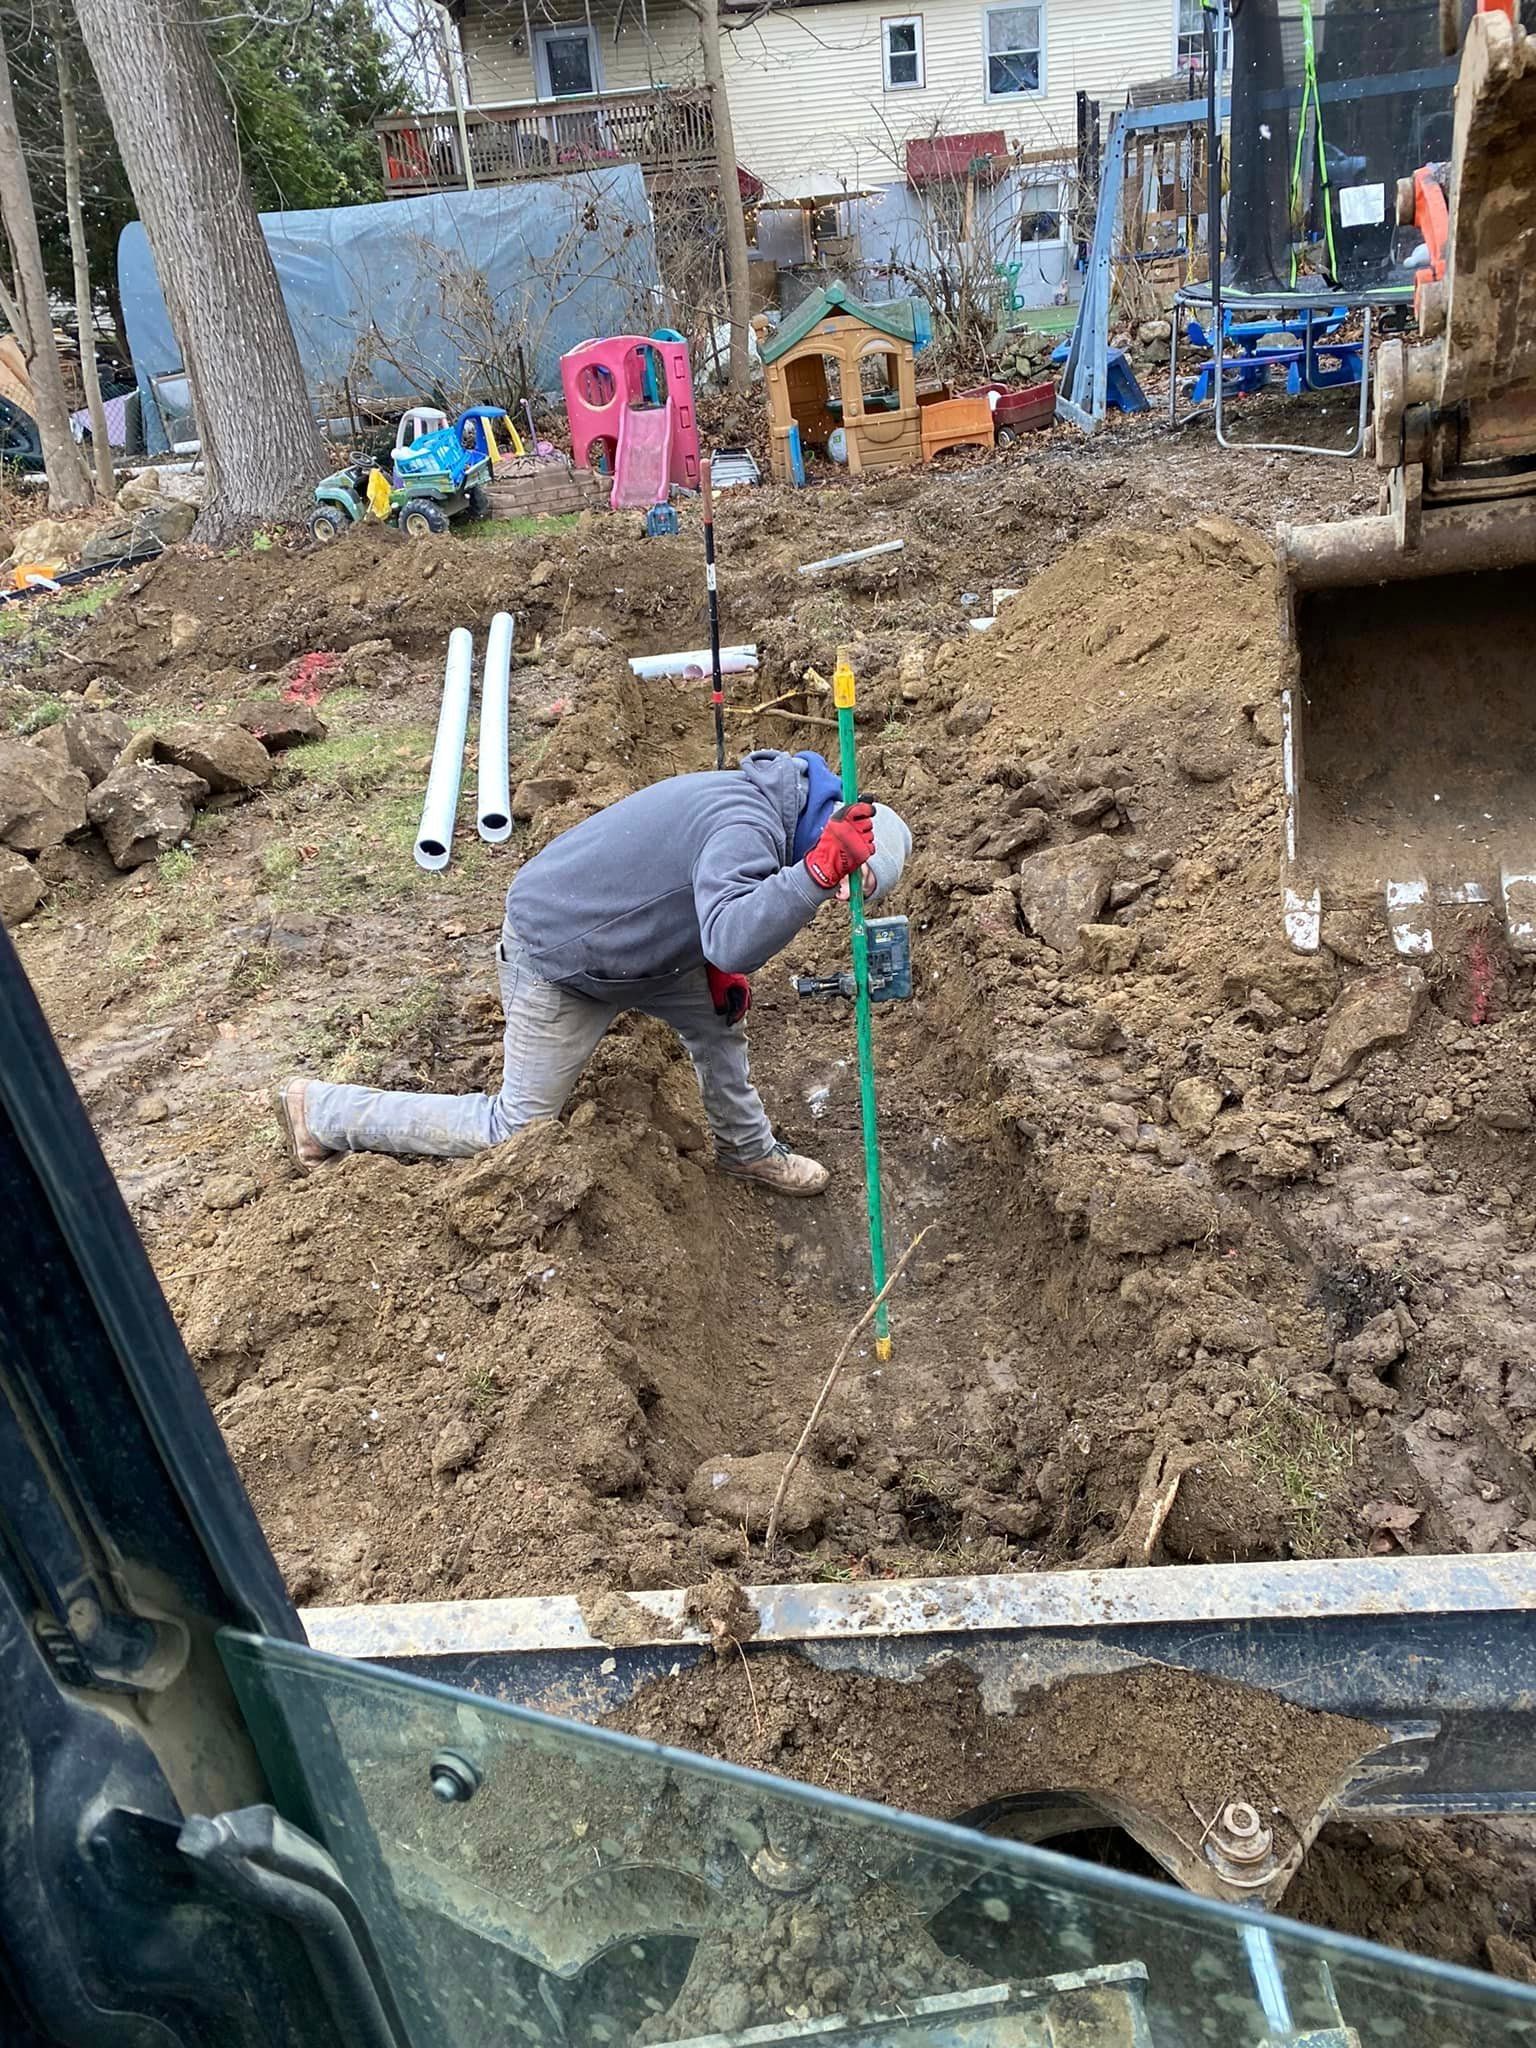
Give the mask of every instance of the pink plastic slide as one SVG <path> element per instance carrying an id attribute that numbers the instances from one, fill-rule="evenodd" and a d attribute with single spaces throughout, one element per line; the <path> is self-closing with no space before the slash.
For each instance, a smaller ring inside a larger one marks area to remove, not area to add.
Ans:
<path id="1" fill-rule="evenodd" d="M 687 346 L 661 337 L 619 336 L 586 342 L 560 359 L 575 464 L 584 468 L 595 461 L 613 477 L 609 503 L 616 509 L 645 507 L 667 502 L 670 487 L 699 488 L 700 455 Z M 660 405 L 645 404 L 647 368 L 652 370 L 652 389 L 664 384 L 665 398 Z"/>
<path id="2" fill-rule="evenodd" d="M 671 449 L 675 408 L 669 398 L 664 405 L 626 405 L 620 416 L 610 504 L 614 510 L 644 508 L 667 502 L 670 488 Z"/>

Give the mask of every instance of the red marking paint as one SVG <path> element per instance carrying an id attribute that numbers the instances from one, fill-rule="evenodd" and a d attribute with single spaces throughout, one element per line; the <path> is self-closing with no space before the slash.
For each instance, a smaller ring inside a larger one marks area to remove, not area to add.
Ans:
<path id="1" fill-rule="evenodd" d="M 321 701 L 321 679 L 337 666 L 340 656 L 334 651 L 321 650 L 304 655 L 294 664 L 293 673 L 280 694 L 285 701 L 303 703 L 313 708 Z"/>

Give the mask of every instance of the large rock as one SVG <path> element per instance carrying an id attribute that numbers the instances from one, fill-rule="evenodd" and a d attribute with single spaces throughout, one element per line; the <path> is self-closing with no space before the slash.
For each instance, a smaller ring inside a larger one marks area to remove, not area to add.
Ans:
<path id="1" fill-rule="evenodd" d="M 1532 1127 L 1532 1107 L 1530 1093 L 1523 1083 L 1514 1077 L 1496 1077 L 1486 1086 L 1478 1112 L 1479 1120 L 1487 1129 L 1506 1132 L 1526 1132 Z"/>
<path id="2" fill-rule="evenodd" d="M 1179 1244 L 1198 1243 L 1212 1236 L 1218 1227 L 1219 1209 L 1213 1193 L 1180 1173 L 1130 1168 L 1121 1172 L 1098 1170 L 1084 1189 L 1064 1189 L 1056 1206 L 1086 1215 L 1089 1242 L 1098 1249 L 1114 1255 L 1153 1255 Z"/>
<path id="3" fill-rule="evenodd" d="M 262 742 L 269 752 L 282 751 L 297 745 L 321 741 L 327 737 L 328 727 L 309 704 L 274 697 L 250 700 L 238 707 L 235 713 L 236 722 Z"/>
<path id="4" fill-rule="evenodd" d="M 118 491 L 115 502 L 120 513 L 129 518 L 160 500 L 162 492 L 160 472 L 153 468 L 146 468 L 129 479 Z"/>
<path id="5" fill-rule="evenodd" d="M 79 770 L 44 749 L 16 738 L 0 738 L 0 842 L 21 853 L 36 854 L 57 844 L 86 824 L 87 779 Z"/>
<path id="6" fill-rule="evenodd" d="M 79 551 L 87 530 L 77 522 L 44 518 L 25 527 L 15 534 L 8 560 L 14 563 L 63 563 L 72 559 Z"/>
<path id="7" fill-rule="evenodd" d="M 73 711 L 40 734 L 36 743 L 85 775 L 92 788 L 104 780 L 131 739 L 132 731 L 124 719 L 110 711 Z"/>
<path id="8" fill-rule="evenodd" d="M 7 848 L 0 848 L 0 922 L 8 929 L 19 924 L 37 909 L 44 895 L 44 883 L 36 868 L 22 855 Z"/>
<path id="9" fill-rule="evenodd" d="M 706 1461 L 696 1470 L 685 1492 L 685 1509 L 691 1521 L 716 1523 L 732 1529 L 744 1529 L 750 1538 L 763 1537 L 786 1462 L 785 1452 L 769 1452 L 750 1457 L 721 1456 Z M 786 1492 L 779 1525 L 786 1536 L 818 1534 L 832 1507 L 828 1489 L 813 1467 L 801 1461 Z"/>
<path id="10" fill-rule="evenodd" d="M 164 546 L 176 545 L 190 536 L 197 517 L 198 507 L 184 500 L 163 497 L 139 513 L 135 525 L 136 538 L 154 538 Z"/>
<path id="11" fill-rule="evenodd" d="M 1168 1100 L 1170 1113 L 1174 1122 L 1180 1130 L 1200 1139 L 1209 1135 L 1226 1099 L 1222 1087 L 1213 1080 L 1188 1075 L 1176 1082 L 1171 1089 Z"/>
<path id="12" fill-rule="evenodd" d="M 120 764 L 90 795 L 87 810 L 90 823 L 101 833 L 113 862 L 119 869 L 129 870 L 154 859 L 178 845 L 190 829 L 198 801 L 210 794 L 206 782 L 182 769 L 153 762 Z"/>
<path id="13" fill-rule="evenodd" d="M 1344 990 L 1329 1013 L 1321 1048 L 1309 1082 L 1313 1092 L 1321 1092 L 1350 1075 L 1370 1054 L 1405 1041 L 1427 1000 L 1427 985 L 1422 970 L 1412 966 L 1393 968 L 1361 977 Z"/>
<path id="14" fill-rule="evenodd" d="M 566 801 L 575 794 L 576 786 L 574 778 L 564 774 L 548 774 L 522 780 L 512 795 L 511 816 L 519 822 L 530 822 L 544 811 Z"/>
<path id="15" fill-rule="evenodd" d="M 249 791 L 263 786 L 272 778 L 272 760 L 262 743 L 242 725 L 235 723 L 208 724 L 191 721 L 182 721 L 154 733 L 155 756 L 192 771 L 215 792 Z"/>
<path id="16" fill-rule="evenodd" d="M 1021 912 L 1030 931 L 1055 950 L 1066 955 L 1077 951 L 1079 927 L 1096 922 L 1119 868 L 1120 854 L 1107 835 L 1095 834 L 1075 843 L 1053 847 L 1027 858 L 1020 865 L 1017 888 Z"/>

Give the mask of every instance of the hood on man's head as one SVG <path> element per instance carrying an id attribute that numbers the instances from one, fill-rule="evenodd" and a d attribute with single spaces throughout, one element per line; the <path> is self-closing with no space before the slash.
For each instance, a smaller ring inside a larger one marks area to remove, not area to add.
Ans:
<path id="1" fill-rule="evenodd" d="M 874 807 L 875 854 L 868 864 L 874 884 L 866 889 L 866 901 L 874 903 L 889 895 L 899 882 L 912 846 L 912 836 L 904 821 L 895 810 L 877 801 Z"/>

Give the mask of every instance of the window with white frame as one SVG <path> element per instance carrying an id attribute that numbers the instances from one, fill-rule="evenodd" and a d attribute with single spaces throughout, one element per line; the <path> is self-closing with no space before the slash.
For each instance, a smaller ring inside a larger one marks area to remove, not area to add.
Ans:
<path id="1" fill-rule="evenodd" d="M 884 83 L 887 90 L 922 88 L 924 82 L 923 20 L 920 15 L 904 17 L 890 17 L 882 19 L 882 42 Z"/>
<path id="2" fill-rule="evenodd" d="M 1202 0 L 1176 0 L 1176 68 L 1180 74 L 1203 73 L 1205 68 L 1203 12 Z M 1225 75 L 1230 65 L 1230 51 L 1225 8 L 1213 9 L 1213 23 L 1219 72 Z"/>
<path id="3" fill-rule="evenodd" d="M 1038 4 L 1022 5 L 988 5 L 983 12 L 987 98 L 1039 93 L 1043 85 L 1044 6 Z"/>

